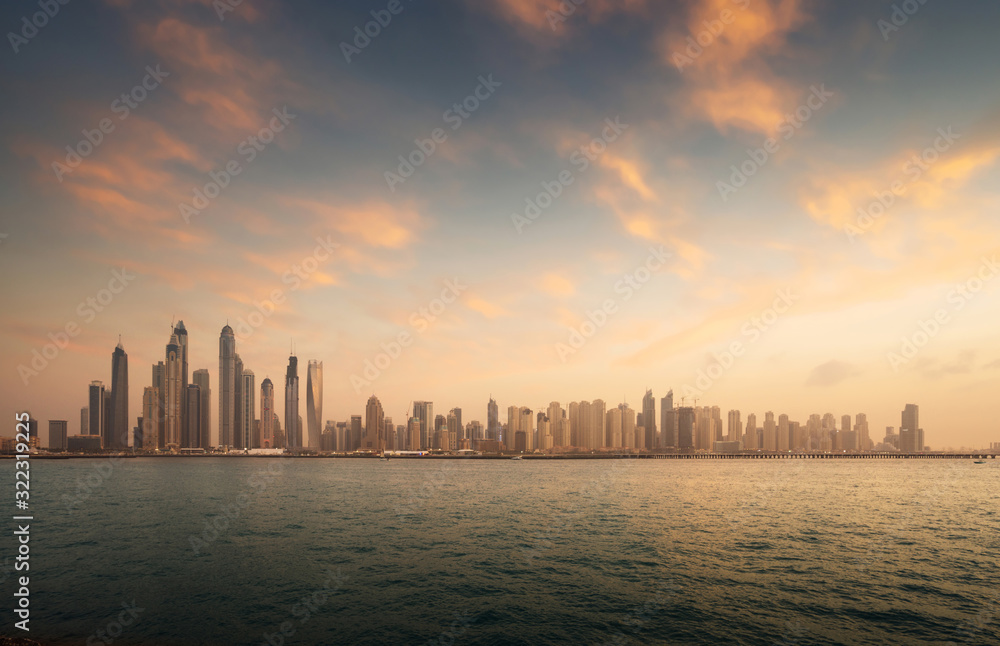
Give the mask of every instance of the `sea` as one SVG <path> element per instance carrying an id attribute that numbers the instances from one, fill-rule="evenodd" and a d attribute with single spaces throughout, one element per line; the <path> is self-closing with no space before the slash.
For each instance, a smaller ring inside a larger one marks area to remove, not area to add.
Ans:
<path id="1" fill-rule="evenodd" d="M 1000 459 L 977 465 L 971 460 L 646 460 L 315 459 L 268 457 L 107 458 L 32 461 L 29 509 L 14 509 L 14 461 L 3 461 L 12 515 L 30 514 L 31 521 L 11 521 L 0 554 L 7 610 L 0 633 L 52 644 L 234 645 L 385 644 L 443 645 L 836 644 L 1000 644 Z M 28 577 L 30 621 L 27 634 L 14 626 L 22 575 Z M 16 571 L 17 523 L 30 525 L 29 571 Z"/>

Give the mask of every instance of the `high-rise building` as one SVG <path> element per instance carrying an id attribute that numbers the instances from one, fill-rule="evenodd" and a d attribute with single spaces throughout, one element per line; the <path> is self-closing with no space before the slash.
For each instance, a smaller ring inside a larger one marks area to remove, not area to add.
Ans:
<path id="1" fill-rule="evenodd" d="M 459 444 L 461 433 L 458 421 L 458 417 L 452 409 L 446 417 L 446 424 L 448 435 L 448 450 L 454 450 L 459 448 Z"/>
<path id="2" fill-rule="evenodd" d="M 186 439 L 187 445 L 183 448 L 208 448 L 199 446 L 201 440 L 202 434 L 201 424 L 203 419 L 201 407 L 203 399 L 202 395 L 201 388 L 198 384 L 192 383 L 187 386 L 185 394 L 185 406 L 188 416 Z"/>
<path id="3" fill-rule="evenodd" d="M 68 422 L 64 420 L 49 420 L 49 426 L 48 445 L 50 450 L 59 451 L 65 451 L 67 447 Z"/>
<path id="4" fill-rule="evenodd" d="M 316 360 L 309 360 L 307 367 L 307 439 L 309 448 L 319 449 L 323 407 L 323 363 Z"/>
<path id="5" fill-rule="evenodd" d="M 165 422 L 165 448 L 181 448 L 181 418 L 182 402 L 186 395 L 182 388 L 182 361 L 181 348 L 176 334 L 172 332 L 170 339 L 166 347 L 165 367 L 166 389 L 164 418 Z"/>
<path id="6" fill-rule="evenodd" d="M 901 423 L 899 433 L 899 439 L 900 451 L 904 453 L 911 453 L 923 451 L 923 442 L 921 437 L 918 441 L 919 417 L 919 409 L 917 405 L 911 404 L 907 404 L 901 414 Z"/>
<path id="7" fill-rule="evenodd" d="M 105 448 L 120 450 L 128 447 L 128 433 L 130 426 L 128 411 L 128 358 L 120 340 L 112 355 L 112 393 L 110 429 L 109 437 L 104 438 L 104 444 Z"/>
<path id="8" fill-rule="evenodd" d="M 763 444 L 763 450 L 771 452 L 777 451 L 777 427 L 775 420 L 774 413 L 770 411 L 765 413 Z"/>
<path id="9" fill-rule="evenodd" d="M 200 419 L 198 422 L 199 432 L 197 435 L 191 434 L 192 447 L 201 448 L 208 450 L 212 446 L 211 441 L 211 425 L 210 404 L 211 400 L 210 377 L 209 369 L 200 369 L 193 372 L 192 383 L 199 387 L 201 399 L 200 405 Z M 191 418 L 190 411 L 188 411 L 189 424 Z"/>
<path id="10" fill-rule="evenodd" d="M 673 404 L 673 393 L 671 389 L 665 397 L 661 398 L 660 430 L 661 429 L 659 446 L 663 447 L 677 447 L 677 414 Z"/>
<path id="11" fill-rule="evenodd" d="M 301 448 L 301 429 L 298 422 L 299 418 L 299 378 L 297 372 L 297 358 L 293 353 L 289 358 L 286 371 L 285 394 L 285 419 L 284 424 L 288 448 Z"/>
<path id="12" fill-rule="evenodd" d="M 234 374 L 235 372 L 234 392 L 233 445 L 229 448 L 242 449 L 243 423 L 245 415 L 245 399 L 243 374 L 244 370 L 244 365 L 238 351 L 234 360 Z"/>
<path id="13" fill-rule="evenodd" d="M 488 409 L 486 435 L 486 440 L 500 440 L 500 429 L 498 405 L 496 401 L 491 396 L 488 403 Z"/>
<path id="14" fill-rule="evenodd" d="M 743 429 L 741 419 L 741 412 L 738 410 L 731 410 L 728 412 L 727 425 L 727 430 L 726 441 L 732 442 L 735 441 L 741 441 L 743 432 Z"/>
<path id="15" fill-rule="evenodd" d="M 415 416 L 410 418 L 408 425 L 408 432 L 409 438 L 408 446 L 409 450 L 414 451 L 422 449 L 421 443 L 422 425 L 421 419 Z"/>
<path id="16" fill-rule="evenodd" d="M 181 395 L 179 422 L 181 445 L 191 447 L 197 439 L 191 437 L 188 424 L 187 399 L 187 388 L 189 384 L 188 353 L 188 335 L 183 321 L 179 321 L 173 329 L 173 333 L 177 338 L 180 361 L 180 382 L 179 391 Z"/>
<path id="17" fill-rule="evenodd" d="M 81 412 L 80 435 L 89 435 L 89 407 L 86 406 L 81 408 Z"/>
<path id="18" fill-rule="evenodd" d="M 246 449 L 255 448 L 253 442 L 253 424 L 256 412 L 256 393 L 255 374 L 251 369 L 242 369 L 242 385 L 240 391 L 240 426 L 239 441 L 235 447 L 239 449 Z"/>
<path id="19" fill-rule="evenodd" d="M 695 411 L 693 407 L 682 406 L 677 409 L 677 447 L 682 450 L 687 449 L 689 450 L 694 448 L 695 419 Z"/>
<path id="20" fill-rule="evenodd" d="M 142 408 L 143 413 L 141 430 L 143 450 L 155 450 L 161 447 L 159 443 L 159 425 L 158 421 L 162 416 L 160 409 L 160 396 L 157 387 L 145 387 L 143 391 Z"/>
<path id="21" fill-rule="evenodd" d="M 152 386 L 156 389 L 158 400 L 155 409 L 157 416 L 153 422 L 156 435 L 155 439 L 151 440 L 151 446 L 158 448 L 164 448 L 165 444 L 165 412 L 166 380 L 166 366 L 162 360 L 152 365 Z"/>
<path id="22" fill-rule="evenodd" d="M 622 409 L 620 406 L 608 410 L 606 414 L 606 428 L 607 436 L 605 446 L 612 448 L 620 448 L 623 446 Z"/>
<path id="23" fill-rule="evenodd" d="M 276 416 L 273 410 L 274 406 L 274 393 L 273 384 L 269 378 L 266 377 L 261 383 L 261 404 L 260 409 L 261 431 L 261 444 L 263 448 L 275 448 L 275 424 Z"/>
<path id="24" fill-rule="evenodd" d="M 787 414 L 781 414 L 778 419 L 776 443 L 776 450 L 780 452 L 788 452 L 790 447 L 790 422 Z"/>
<path id="25" fill-rule="evenodd" d="M 91 382 L 88 392 L 89 408 L 88 435 L 100 435 L 103 427 L 103 419 L 102 415 L 104 408 L 103 404 L 105 395 L 105 389 L 103 382 L 95 380 Z"/>
<path id="26" fill-rule="evenodd" d="M 362 449 L 377 452 L 381 452 L 385 450 L 384 437 L 385 418 L 383 408 L 378 398 L 374 395 L 369 397 L 366 406 L 366 414 L 365 435 L 362 444 Z"/>
<path id="27" fill-rule="evenodd" d="M 235 426 L 237 413 L 236 406 L 236 394 L 238 377 L 236 371 L 236 343 L 233 329 L 227 324 L 221 331 L 219 345 L 219 427 L 218 447 L 227 450 L 234 445 L 234 441 L 237 430 Z"/>
<path id="28" fill-rule="evenodd" d="M 757 435 L 757 422 L 756 415 L 752 413 L 748 415 L 745 431 L 743 438 L 743 446 L 744 450 L 755 450 L 759 449 Z"/>
<path id="29" fill-rule="evenodd" d="M 413 401 L 413 416 L 420 420 L 419 448 L 422 450 L 430 448 L 432 437 L 429 436 L 433 429 L 433 403 L 424 401 Z"/>
<path id="30" fill-rule="evenodd" d="M 520 416 L 519 431 L 524 434 L 524 451 L 533 451 L 536 447 L 533 419 L 533 411 L 527 407 L 521 407 L 519 412 Z"/>
<path id="31" fill-rule="evenodd" d="M 643 426 L 645 434 L 645 439 L 643 448 L 650 449 L 657 448 L 658 431 L 656 423 L 655 406 L 655 399 L 651 389 L 647 389 L 642 401 L 643 415 Z"/>
<path id="32" fill-rule="evenodd" d="M 356 451 L 362 448 L 363 434 L 363 425 L 364 421 L 360 415 L 351 416 L 349 433 L 348 448 L 349 451 Z"/>

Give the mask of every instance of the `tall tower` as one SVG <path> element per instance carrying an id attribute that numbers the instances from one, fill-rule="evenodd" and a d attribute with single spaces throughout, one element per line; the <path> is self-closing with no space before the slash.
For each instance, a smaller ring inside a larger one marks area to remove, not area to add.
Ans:
<path id="1" fill-rule="evenodd" d="M 321 449 L 321 439 L 323 419 L 323 363 L 315 360 L 309 360 L 307 370 L 307 413 L 308 447 L 317 451 Z"/>
<path id="2" fill-rule="evenodd" d="M 295 449 L 302 447 L 301 429 L 299 425 L 299 380 L 297 372 L 297 358 L 294 354 L 290 356 L 286 371 L 284 423 L 288 448 Z"/>
<path id="3" fill-rule="evenodd" d="M 273 384 L 269 378 L 266 377 L 261 383 L 261 402 L 260 406 L 261 434 L 261 444 L 263 448 L 275 448 L 274 443 L 274 422 L 275 418 L 273 410 L 274 404 L 274 391 Z"/>
<path id="4" fill-rule="evenodd" d="M 193 383 L 186 386 L 184 399 L 185 403 L 185 409 L 189 415 L 187 423 L 187 431 L 184 443 L 183 448 L 203 448 L 199 445 L 202 435 L 202 430 L 201 426 L 203 418 L 201 409 L 203 400 L 201 388 L 198 384 Z"/>
<path id="5" fill-rule="evenodd" d="M 181 411 L 182 401 L 186 395 L 181 382 L 182 360 L 180 346 L 176 334 L 172 333 L 169 342 L 166 347 L 165 368 L 166 389 L 164 419 L 165 429 L 165 448 L 179 448 L 181 444 Z"/>
<path id="6" fill-rule="evenodd" d="M 365 437 L 362 443 L 362 448 L 378 452 L 383 451 L 385 447 L 383 434 L 385 425 L 384 420 L 384 413 L 382 405 L 376 396 L 373 395 L 367 400 L 366 411 Z"/>
<path id="7" fill-rule="evenodd" d="M 240 427 L 240 441 L 237 445 L 237 448 L 248 449 L 255 448 L 252 439 L 252 433 L 255 414 L 255 396 L 256 392 L 254 371 L 245 368 L 242 372 L 242 382 L 240 408 L 241 412 Z"/>
<path id="8" fill-rule="evenodd" d="M 418 419 L 420 423 L 419 447 L 422 451 L 431 447 L 430 443 L 431 439 L 429 431 L 433 430 L 433 403 L 424 401 L 413 401 L 413 417 Z"/>
<path id="9" fill-rule="evenodd" d="M 180 359 L 180 391 L 181 395 L 180 418 L 180 434 L 182 446 L 194 446 L 194 438 L 190 437 L 188 424 L 187 401 L 187 388 L 189 384 L 188 359 L 188 335 L 183 321 L 179 321 L 173 329 L 173 334 L 177 337 Z"/>
<path id="10" fill-rule="evenodd" d="M 238 352 L 236 353 L 234 361 L 234 373 L 235 377 L 234 386 L 234 410 L 233 427 L 232 448 L 241 449 L 245 447 L 242 444 L 243 423 L 244 415 L 244 405 L 245 399 L 243 390 L 244 386 L 243 375 L 244 365 Z"/>
<path id="11" fill-rule="evenodd" d="M 110 437 L 105 438 L 104 448 L 121 449 L 128 447 L 129 416 L 128 411 L 128 358 L 120 340 L 112 355 L 112 415 L 110 427 Z"/>
<path id="12" fill-rule="evenodd" d="M 917 452 L 923 450 L 923 443 L 921 437 L 918 445 L 919 413 L 919 409 L 917 405 L 911 404 L 906 404 L 904 409 L 901 414 L 901 422 L 899 436 L 900 452 L 909 453 Z"/>
<path id="13" fill-rule="evenodd" d="M 192 380 L 193 384 L 199 386 L 201 399 L 200 406 L 199 434 L 197 437 L 191 436 L 191 446 L 201 448 L 208 449 L 212 446 L 211 441 L 211 425 L 210 404 L 211 400 L 210 377 L 210 373 L 206 368 L 194 371 Z"/>
<path id="14" fill-rule="evenodd" d="M 488 403 L 487 426 L 487 431 L 486 440 L 500 440 L 500 429 L 498 405 L 496 401 L 491 396 Z"/>
<path id="15" fill-rule="evenodd" d="M 162 417 L 162 413 L 160 409 L 160 397 L 157 387 L 144 387 L 142 403 L 143 418 L 142 433 L 142 450 L 154 450 L 160 448 L 159 443 L 159 421 Z"/>
<path id="16" fill-rule="evenodd" d="M 100 435 L 103 427 L 103 405 L 105 388 L 102 381 L 91 381 L 88 392 L 89 410 L 89 414 L 88 427 L 90 435 Z"/>
<path id="17" fill-rule="evenodd" d="M 763 450 L 772 452 L 777 451 L 777 428 L 773 412 L 769 411 L 765 413 L 763 444 Z"/>
<path id="18" fill-rule="evenodd" d="M 656 447 L 658 437 L 655 412 L 655 399 L 651 389 L 647 389 L 642 402 L 643 414 L 643 425 L 645 432 L 645 443 L 644 448 L 651 449 Z"/>
<path id="19" fill-rule="evenodd" d="M 235 433 L 236 405 L 235 397 L 237 376 L 235 371 L 236 349 L 234 330 L 227 324 L 221 331 L 219 345 L 219 427 L 218 446 L 224 450 L 233 446 Z"/>

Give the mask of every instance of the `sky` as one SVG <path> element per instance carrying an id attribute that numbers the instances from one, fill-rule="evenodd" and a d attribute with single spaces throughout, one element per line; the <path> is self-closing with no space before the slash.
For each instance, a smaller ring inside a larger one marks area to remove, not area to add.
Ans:
<path id="1" fill-rule="evenodd" d="M 303 416 L 306 361 L 324 362 L 324 419 L 347 421 L 375 393 L 398 425 L 413 400 L 433 401 L 436 414 L 461 406 L 465 420 L 485 420 L 489 396 L 506 408 L 598 399 L 639 409 L 645 391 L 762 416 L 768 410 L 804 422 L 810 414 L 867 414 L 874 441 L 914 402 L 931 448 L 980 447 L 1000 440 L 994 397 L 1000 384 L 1000 349 L 996 342 L 1000 256 L 1000 86 L 995 81 L 997 2 L 851 2 L 787 0 L 483 0 L 339 2 L 232 0 L 74 0 L 41 16 L 38 2 L 6 2 L 0 11 L 7 49 L 1 53 L 0 268 L 6 278 L 0 340 L 2 415 L 26 409 L 42 422 L 65 418 L 75 434 L 90 380 L 111 381 L 111 354 L 120 337 L 129 358 L 130 417 L 138 417 L 153 363 L 163 359 L 173 320 L 183 320 L 189 332 L 190 368 L 211 371 L 213 442 L 218 438 L 218 333 L 229 322 L 246 367 L 276 383 L 276 411 L 283 420 L 283 373 L 291 347 L 299 357 Z"/>

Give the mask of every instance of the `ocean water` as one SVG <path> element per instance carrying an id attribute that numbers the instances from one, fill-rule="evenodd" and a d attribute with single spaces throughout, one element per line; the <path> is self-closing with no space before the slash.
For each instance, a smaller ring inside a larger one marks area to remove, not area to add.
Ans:
<path id="1" fill-rule="evenodd" d="M 31 637 L 47 643 L 132 644 L 531 644 L 1000 644 L 1000 461 L 977 466 L 968 460 L 843 461 L 533 461 L 205 458 L 102 460 L 33 461 L 31 469 Z M 8 532 L 1 575 L 13 605 L 15 537 Z M 13 461 L 3 466 L 13 499 Z M 18 634 L 9 618 L 2 634 Z"/>

